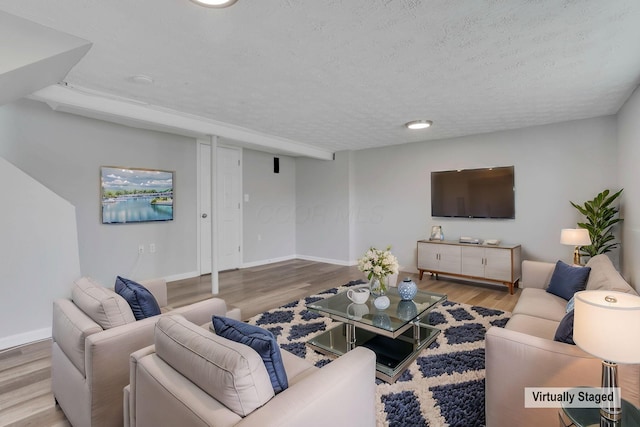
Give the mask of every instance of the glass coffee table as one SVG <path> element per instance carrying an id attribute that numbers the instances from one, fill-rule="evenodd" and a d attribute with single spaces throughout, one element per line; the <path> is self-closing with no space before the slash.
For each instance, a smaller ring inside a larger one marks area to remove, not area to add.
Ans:
<path id="1" fill-rule="evenodd" d="M 307 342 L 308 347 L 328 356 L 338 357 L 358 346 L 364 346 L 376 352 L 376 376 L 392 384 L 418 356 L 421 351 L 435 340 L 440 330 L 428 324 L 428 315 L 432 308 L 447 300 L 447 295 L 419 290 L 412 301 L 402 301 L 396 288 L 391 287 L 386 295 L 390 300 L 390 306 L 383 310 L 375 309 L 373 295 L 363 304 L 355 304 L 347 298 L 346 292 L 305 305 L 309 309 L 343 323 L 316 336 Z"/>

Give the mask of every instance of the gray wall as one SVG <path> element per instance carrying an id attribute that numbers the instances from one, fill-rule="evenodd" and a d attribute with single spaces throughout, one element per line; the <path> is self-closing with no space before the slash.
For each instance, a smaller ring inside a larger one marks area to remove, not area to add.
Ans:
<path id="1" fill-rule="evenodd" d="M 248 266 L 272 262 L 280 260 L 293 258 L 295 254 L 295 196 L 296 176 L 295 159 L 290 157 L 270 154 L 253 150 L 243 149 L 243 193 L 249 197 L 249 202 L 244 201 L 243 218 L 243 265 Z M 274 173 L 274 157 L 279 157 L 279 173 Z"/>
<path id="2" fill-rule="evenodd" d="M 106 286 L 113 286 L 116 274 L 136 279 L 168 276 L 196 272 L 196 157 L 195 140 L 170 134 L 141 130 L 53 111 L 46 105 L 38 102 L 23 100 L 18 102 L 0 107 L 0 127 L 3 135 L 0 146 L 0 155 L 74 205 L 76 210 L 81 273 L 93 277 Z M 172 222 L 108 225 L 100 224 L 100 166 L 114 166 L 155 168 L 175 171 L 175 214 Z M 153 254 L 148 253 L 149 243 L 155 243 L 157 252 Z M 138 255 L 138 244 L 145 244 L 145 254 Z"/>
<path id="3" fill-rule="evenodd" d="M 624 189 L 622 200 L 621 215 L 624 219 L 622 228 L 623 232 L 622 241 L 623 260 L 622 267 L 623 274 L 639 291 L 640 273 L 640 222 L 640 173 L 639 169 L 640 151 L 640 90 L 636 89 L 635 93 L 631 96 L 618 114 L 618 126 L 619 148 L 618 166 L 620 187 Z"/>
<path id="4" fill-rule="evenodd" d="M 348 264 L 350 243 L 350 215 L 352 211 L 350 207 L 350 176 L 352 152 L 339 152 L 334 161 L 319 161 L 311 159 L 301 158 L 296 159 L 296 252 L 299 257 L 341 264 Z"/>
<path id="5" fill-rule="evenodd" d="M 555 261 L 559 259 L 571 261 L 572 248 L 559 244 L 560 229 L 575 227 L 580 216 L 568 201 L 581 202 L 593 197 L 604 188 L 618 188 L 617 165 L 616 118 L 611 116 L 508 131 L 355 152 L 355 201 L 360 210 L 373 212 L 371 220 L 357 223 L 355 247 L 357 257 L 370 245 L 383 246 L 391 244 L 401 265 L 408 270 L 416 269 L 416 239 L 427 238 L 432 225 L 441 225 L 446 239 L 456 240 L 461 236 L 498 239 L 504 242 L 522 244 L 523 259 Z M 498 220 L 443 218 L 432 218 L 430 214 L 430 171 L 510 165 L 515 166 L 516 220 Z"/>

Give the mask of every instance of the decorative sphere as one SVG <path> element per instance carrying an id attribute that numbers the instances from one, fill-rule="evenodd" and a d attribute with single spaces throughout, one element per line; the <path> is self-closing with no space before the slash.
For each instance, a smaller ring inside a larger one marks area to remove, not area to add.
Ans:
<path id="1" fill-rule="evenodd" d="M 417 285 L 409 278 L 405 278 L 398 286 L 398 292 L 402 300 L 408 301 L 413 299 L 417 293 Z"/>
<path id="2" fill-rule="evenodd" d="M 379 296 L 381 297 L 377 297 L 374 301 L 374 304 L 377 309 L 383 310 L 389 307 L 390 305 L 390 301 L 388 297 L 386 296 Z"/>

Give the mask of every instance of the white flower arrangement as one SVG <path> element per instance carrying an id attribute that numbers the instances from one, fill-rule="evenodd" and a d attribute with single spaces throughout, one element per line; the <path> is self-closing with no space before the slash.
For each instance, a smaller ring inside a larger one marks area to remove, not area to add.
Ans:
<path id="1" fill-rule="evenodd" d="M 390 246 L 385 250 L 380 250 L 372 247 L 367 251 L 363 257 L 358 260 L 358 269 L 368 275 L 367 276 L 368 280 L 375 278 L 380 282 L 380 289 L 382 292 L 386 292 L 386 277 L 389 275 L 397 274 L 399 268 L 397 259 L 390 251 L 391 247 Z"/>

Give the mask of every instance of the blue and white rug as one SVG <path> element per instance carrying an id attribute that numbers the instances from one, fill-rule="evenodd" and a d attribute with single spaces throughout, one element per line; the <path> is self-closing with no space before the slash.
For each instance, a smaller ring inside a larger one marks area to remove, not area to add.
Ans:
<path id="1" fill-rule="evenodd" d="M 484 381 L 485 376 L 484 363 L 485 333 L 490 326 L 504 326 L 511 314 L 506 312 L 447 301 L 430 312 L 429 323 L 440 328 L 442 332 L 432 344 L 417 358 L 393 385 L 377 379 L 377 412 L 378 426 L 407 427 L 434 427 L 447 426 L 466 427 L 485 426 Z M 331 359 L 307 347 L 305 343 L 313 336 L 339 323 L 306 309 L 305 304 L 345 291 L 350 287 L 364 283 L 360 281 L 354 281 L 338 288 L 333 288 L 288 304 L 253 317 L 247 322 L 260 326 L 273 332 L 282 348 L 321 367 L 328 363 Z"/>

